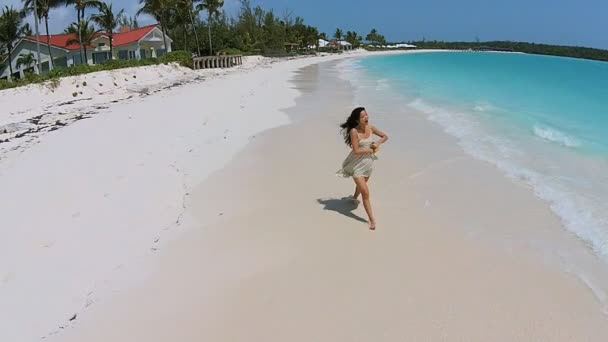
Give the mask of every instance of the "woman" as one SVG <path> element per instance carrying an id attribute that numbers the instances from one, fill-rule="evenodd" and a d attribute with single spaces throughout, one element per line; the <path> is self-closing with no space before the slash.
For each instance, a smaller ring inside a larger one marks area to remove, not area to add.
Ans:
<path id="1" fill-rule="evenodd" d="M 364 107 L 358 107 L 353 110 L 346 122 L 340 125 L 345 143 L 353 149 L 342 164 L 342 169 L 338 171 L 338 175 L 345 177 L 352 177 L 356 186 L 353 201 L 358 202 L 359 193 L 362 195 L 364 207 L 369 219 L 369 228 L 374 231 L 376 227 L 376 222 L 372 210 L 369 197 L 369 189 L 367 183 L 373 170 L 373 162 L 378 158 L 374 155 L 379 149 L 380 145 L 387 141 L 388 136 L 373 126 L 369 124 L 369 117 Z M 373 142 L 373 134 L 379 136 L 380 140 Z"/>

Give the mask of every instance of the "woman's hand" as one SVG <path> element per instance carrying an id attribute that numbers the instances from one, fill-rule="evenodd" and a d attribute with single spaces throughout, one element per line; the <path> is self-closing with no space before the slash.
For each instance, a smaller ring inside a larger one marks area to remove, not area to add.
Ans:
<path id="1" fill-rule="evenodd" d="M 371 144 L 370 148 L 372 149 L 373 153 L 376 153 L 379 149 L 379 144 L 376 144 L 375 142 Z"/>

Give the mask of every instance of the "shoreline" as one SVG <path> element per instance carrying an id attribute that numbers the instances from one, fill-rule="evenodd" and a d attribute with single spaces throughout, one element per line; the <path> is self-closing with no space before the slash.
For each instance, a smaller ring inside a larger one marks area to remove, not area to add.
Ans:
<path id="1" fill-rule="evenodd" d="M 527 232 L 520 229 L 505 229 L 498 232 L 491 230 L 487 233 L 481 231 L 476 232 L 490 236 L 490 240 L 497 240 L 492 235 L 501 234 L 499 241 L 494 241 L 495 245 L 515 243 L 530 245 L 540 259 L 552 260 L 550 264 L 558 264 L 559 268 L 576 276 L 595 296 L 600 303 L 604 313 L 608 315 L 608 267 L 601 245 L 601 234 L 594 235 L 595 240 L 587 240 L 588 236 L 579 228 L 586 227 L 593 233 L 596 222 L 585 216 L 585 207 L 573 207 L 571 202 L 577 201 L 577 192 L 557 191 L 544 181 L 542 172 L 513 160 L 501 157 L 501 146 L 513 154 L 525 151 L 526 144 L 513 147 L 508 139 L 494 150 L 489 149 L 482 143 L 487 139 L 491 140 L 495 131 L 498 140 L 502 137 L 490 123 L 467 119 L 461 112 L 467 113 L 474 104 L 452 107 L 440 103 L 436 103 L 420 94 L 414 98 L 408 98 L 396 92 L 372 75 L 368 75 L 357 68 L 349 70 L 349 62 L 340 62 L 346 74 L 356 76 L 350 80 L 359 85 L 357 93 L 363 94 L 362 102 L 373 103 L 376 108 L 382 107 L 389 98 L 392 102 L 389 111 L 407 107 L 407 111 L 424 117 L 438 127 L 440 131 L 452 138 L 450 143 L 460 146 L 468 157 L 491 165 L 516 186 L 525 188 L 549 208 L 559 222 L 548 229 L 538 229 L 532 226 Z M 572 165 L 592 165 L 589 161 L 582 159 L 563 159 L 571 161 Z M 578 213 L 580 217 L 571 217 L 572 213 Z M 383 89 L 382 94 L 377 93 L 379 87 Z M 536 149 L 537 154 L 539 151 L 550 152 L 548 150 Z M 401 120 L 401 118 L 391 118 L 390 120 Z M 561 158 L 566 157 L 561 155 L 552 155 Z M 365 94 L 375 94 L 368 98 Z M 375 101 L 376 97 L 383 100 Z"/>
<path id="2" fill-rule="evenodd" d="M 399 273 L 401 258 L 430 261 L 429 268 L 406 262 L 411 271 L 435 279 L 432 270 L 456 277 L 444 284 L 461 294 L 463 299 L 441 296 L 448 303 L 473 306 L 473 315 L 457 321 L 473 330 L 472 319 L 481 320 L 489 302 L 497 307 L 533 303 L 550 305 L 552 321 L 544 321 L 539 308 L 532 309 L 534 326 L 517 337 L 559 340 L 560 335 L 530 335 L 547 323 L 557 324 L 560 332 L 581 331 L 587 323 L 576 320 L 575 312 L 596 322 L 599 318 L 587 310 L 592 304 L 578 281 L 538 261 L 536 253 L 519 256 L 497 252 L 472 237 L 476 233 L 440 235 L 449 221 L 435 221 L 426 210 L 447 205 L 446 219 L 463 219 L 467 208 L 451 209 L 445 199 L 420 198 L 436 179 L 464 177 L 464 172 L 445 172 L 433 158 L 445 158 L 451 137 L 433 130 L 434 149 L 421 153 L 404 162 L 395 161 L 394 133 L 384 152 L 389 165 L 378 163 L 373 195 L 383 217 L 392 217 L 402 210 L 414 217 L 405 221 L 391 219 L 389 225 L 419 226 L 396 235 L 389 229 L 370 239 L 364 225 L 344 215 L 339 197 L 352 191 L 351 184 L 331 177 L 346 152 L 334 126 L 352 104 L 351 90 L 341 80 L 335 97 L 306 98 L 323 81 L 329 85 L 339 73 L 326 65 L 358 54 L 344 56 L 299 58 L 270 64 L 262 68 L 228 73 L 203 82 L 160 92 L 141 100 L 111 106 L 104 115 L 70 125 L 23 151 L 0 161 L 0 175 L 12 175 L 7 192 L 19 195 L 5 200 L 4 207 L 18 210 L 7 217 L 12 229 L 26 228 L 33 237 L 5 242 L 0 260 L 8 260 L 24 241 L 29 248 L 20 252 L 23 258 L 32 254 L 49 267 L 39 275 L 40 263 L 20 271 L 15 265 L 0 263 L 0 290 L 13 290 L 14 310 L 0 312 L 0 320 L 9 319 L 29 330 L 38 329 L 40 337 L 62 341 L 198 339 L 208 336 L 223 341 L 238 336 L 225 334 L 236 323 L 253 330 L 257 339 L 267 341 L 270 326 L 280 329 L 277 335 L 292 341 L 311 316 L 296 314 L 297 321 L 288 321 L 290 311 L 277 300 L 305 307 L 310 315 L 317 311 L 310 304 L 291 297 L 294 288 L 305 292 L 307 281 L 319 297 L 308 298 L 314 303 L 349 305 L 341 289 L 352 295 L 381 294 L 379 303 L 368 302 L 369 307 L 391 311 L 391 300 L 405 306 L 407 298 L 386 293 L 403 294 L 403 289 L 370 284 L 348 291 L 351 281 L 379 277 L 407 286 L 407 279 L 387 274 Z M 428 305 L 427 320 L 435 309 L 452 334 L 460 328 L 449 321 L 452 309 L 425 296 L 424 289 L 442 290 L 423 280 L 417 281 L 418 305 Z M 294 138 L 311 132 L 326 139 L 299 148 L 320 150 L 312 168 L 290 154 Z M 418 174 L 412 197 L 395 199 L 382 179 L 400 179 L 403 168 Z M 531 218 L 547 226 L 548 205 L 503 179 L 500 183 L 506 193 L 515 193 L 537 209 Z M 38 286 L 40 281 L 56 280 L 61 274 L 68 277 L 69 291 L 57 283 L 24 307 L 28 286 L 15 293 L 15 284 Z M 293 196 L 312 190 L 298 186 L 304 178 L 296 172 L 281 173 L 285 163 L 298 170 L 309 168 L 320 185 L 312 189 L 319 203 Z M 56 299 L 54 310 L 31 315 L 40 301 L 54 291 L 62 297 Z M 203 87 L 210 98 L 193 114 L 184 99 L 199 99 Z M 328 341 L 351 339 L 314 320 Z M 548 288 L 545 294 L 530 281 L 513 285 L 513 277 L 525 275 L 538 280 Z M 26 223 L 68 227 L 62 234 L 29 228 Z M 454 266 L 461 275 L 438 262 L 451 257 L 449 252 L 465 254 Z M 42 178 L 34 173 L 36 164 L 67 163 L 65 168 L 50 166 Z M 308 278 L 318 271 L 333 282 L 327 287 Z M 24 219 L 18 209 L 25 205 L 42 217 Z M 423 248 L 437 243 L 446 250 L 433 257 Z M 487 323 L 506 334 L 515 327 L 493 321 Z M 358 332 L 377 341 L 379 326 Z M 414 119 L 412 125 L 427 133 L 431 123 Z M 503 274 L 475 258 L 497 261 Z M 169 322 L 176 327 L 148 327 L 150 321 Z M 425 329 L 432 322 L 405 315 Z M 34 210 L 52 201 L 59 201 L 45 213 Z M 512 294 L 494 303 L 499 293 L 491 285 Z M 346 314 L 340 324 L 352 324 L 357 319 Z M 235 94 L 239 101 L 223 101 L 225 93 Z M 498 311 L 505 319 L 522 312 Z M 163 111 L 168 109 L 181 120 L 170 120 Z M 562 313 L 559 304 L 577 309 L 573 312 Z M 346 277 L 336 277 L 339 267 L 346 267 Z M 474 300 L 474 289 L 489 296 Z M 129 231 L 129 227 L 148 226 L 146 231 Z M 196 328 L 200 323 L 210 331 L 207 336 Z M 94 181 L 103 181 L 91 188 L 77 189 Z M 462 334 L 481 341 L 469 330 L 461 330 Z M 558 298 L 557 304 L 545 302 L 551 294 Z M 69 248 L 61 255 L 51 254 L 59 248 Z M 512 253 L 528 247 L 514 244 Z M 509 286 L 526 293 L 520 298 Z M 495 275 L 500 282 L 483 274 L 480 270 Z M 466 191 L 465 187 L 454 191 L 454 197 Z M 71 210 L 78 206 L 88 208 L 87 212 Z M 525 325 L 525 317 L 510 323 Z M 267 212 L 278 215 L 268 223 Z M 471 283 L 477 276 L 483 279 L 482 284 Z M 270 303 L 258 301 L 260 292 Z M 484 337 L 499 336 L 486 330 Z M 120 254 L 128 248 L 138 253 Z M 103 162 L 117 163 L 108 169 Z M 353 214 L 365 217 L 360 208 Z M 233 317 L 226 305 L 237 311 Z M 323 253 L 312 252 L 319 245 Z M 29 317 L 18 322 L 21 313 Z M 117 223 L 113 231 L 103 231 Z M 354 271 L 362 264 L 364 272 Z M 371 260 L 364 255 L 367 247 Z M 399 323 L 386 316 L 387 322 Z M 0 303 L 9 304 L 7 296 Z M 491 224 L 491 220 L 475 224 Z"/>
<path id="3" fill-rule="evenodd" d="M 577 279 L 547 265 L 522 244 L 498 250 L 476 238 L 474 230 L 465 235 L 460 229 L 470 224 L 478 228 L 493 224 L 516 228 L 534 224 L 549 228 L 558 223 L 546 204 L 533 196 L 528 189 L 517 187 L 489 165 L 462 156 L 463 152 L 449 143 L 453 140 L 423 118 L 408 115 L 407 125 L 410 135 L 392 135 L 378 162 L 372 189 L 380 227 L 371 234 L 357 218 L 365 217 L 362 209 L 348 209 L 340 198 L 352 192 L 352 183 L 336 179 L 332 173 L 346 152 L 336 132 L 344 111 L 353 105 L 349 89 L 338 85 L 330 98 L 301 95 L 287 111 L 294 123 L 263 131 L 224 168 L 215 172 L 194 190 L 190 211 L 198 227 L 167 245 L 148 281 L 136 290 L 128 291 L 97 307 L 76 327 L 66 332 L 64 341 L 143 340 L 152 341 L 179 340 L 322 341 L 370 340 L 381 341 L 459 338 L 478 341 L 546 340 L 551 341 L 601 341 L 608 336 L 604 318 L 597 310 L 597 303 Z M 296 73 L 301 88 L 314 93 L 312 85 L 325 75 L 335 77 L 336 73 L 316 64 Z M 480 208 L 457 199 L 466 191 L 480 196 Z M 312 164 L 296 152 L 302 149 L 322 150 Z M 399 138 L 410 142 L 407 160 L 398 160 Z M 514 217 L 505 210 L 524 207 L 523 217 Z M 390 180 L 402 179 L 404 174 L 412 174 L 414 181 L 394 184 Z M 435 167 L 448 161 L 455 169 Z M 495 203 L 501 203 L 503 211 L 490 210 Z M 290 173 L 281 172 L 284 164 L 290 165 Z M 151 320 L 170 324 L 148 325 Z M 381 124 L 386 118 L 373 116 Z M 293 137 L 312 136 L 301 141 Z M 428 137 L 423 145 L 420 136 Z"/>

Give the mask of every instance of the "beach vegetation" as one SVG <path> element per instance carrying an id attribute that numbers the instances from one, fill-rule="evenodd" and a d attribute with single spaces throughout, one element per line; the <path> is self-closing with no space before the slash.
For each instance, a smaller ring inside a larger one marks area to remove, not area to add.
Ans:
<path id="1" fill-rule="evenodd" d="M 119 69 L 152 65 L 175 63 L 187 67 L 192 67 L 192 60 L 191 53 L 183 51 L 176 51 L 168 53 L 157 59 L 153 58 L 140 60 L 108 60 L 101 64 L 92 65 L 84 64 L 80 64 L 70 67 L 58 67 L 45 74 L 39 75 L 32 73 L 27 73 L 23 79 L 11 81 L 5 80 L 0 80 L 0 90 L 22 86 L 30 84 L 54 82 L 54 80 L 64 77 L 81 75 L 93 72 Z M 83 82 L 83 86 L 86 86 L 86 82 Z"/>
<path id="2" fill-rule="evenodd" d="M 14 45 L 17 41 L 25 35 L 29 25 L 24 25 L 25 11 L 18 10 L 11 6 L 5 6 L 0 14 L 0 43 L 7 48 L 7 59 L 9 66 L 10 74 L 13 74 L 12 64 L 10 63 Z"/>
<path id="3" fill-rule="evenodd" d="M 31 32 L 31 28 L 24 21 L 25 16 L 33 13 L 33 5 L 35 1 L 38 8 L 38 21 L 44 21 L 48 40 L 48 24 L 51 11 L 61 6 L 73 6 L 76 10 L 76 21 L 66 28 L 65 33 L 75 33 L 71 43 L 81 43 L 81 57 L 99 31 L 107 32 L 110 37 L 110 51 L 114 49 L 111 37 L 120 28 L 138 29 L 138 15 L 148 15 L 157 20 L 162 31 L 163 44 L 167 47 L 167 36 L 171 37 L 174 52 L 167 53 L 155 59 L 108 60 L 98 65 L 78 64 L 68 68 L 56 67 L 44 75 L 34 75 L 30 72 L 21 80 L 0 81 L 0 89 L 9 88 L 31 83 L 46 82 L 60 77 L 79 75 L 91 72 L 149 65 L 173 63 L 192 68 L 192 57 L 206 54 L 285 56 L 311 54 L 319 52 L 342 53 L 340 46 L 319 47 L 319 39 L 328 40 L 328 34 L 319 31 L 317 27 L 305 23 L 305 19 L 289 11 L 278 14 L 271 9 L 252 4 L 250 0 L 239 0 L 240 7 L 234 16 L 228 15 L 224 8 L 224 0 L 139 0 L 139 9 L 134 17 L 127 17 L 123 9 L 114 9 L 109 1 L 85 0 L 21 0 L 24 4 L 23 11 L 6 6 L 2 10 L 0 18 L 0 64 L 11 60 L 12 50 L 18 40 Z M 447 42 L 423 40 L 410 43 L 424 49 L 487 50 L 510 51 L 591 59 L 608 61 L 608 51 L 599 49 L 516 42 L 482 42 L 477 39 L 473 42 Z M 356 32 L 337 28 L 332 37 L 337 40 L 345 40 L 355 48 L 363 47 L 370 50 L 383 50 L 388 44 L 386 38 L 374 27 L 364 38 Z M 31 66 L 38 62 L 32 56 L 23 57 L 20 65 Z M 84 10 L 94 11 L 88 18 Z M 14 67 L 9 65 L 11 75 Z"/>
<path id="4" fill-rule="evenodd" d="M 344 40 L 351 44 L 354 49 L 361 47 L 363 41 L 362 37 L 357 34 L 356 32 L 352 31 L 347 31 Z"/>
<path id="5" fill-rule="evenodd" d="M 24 53 L 20 54 L 16 61 L 16 65 L 18 69 L 22 66 L 26 69 L 30 69 L 36 62 L 36 60 L 33 53 L 29 52 L 31 53 Z"/>
<path id="6" fill-rule="evenodd" d="M 212 28 L 214 19 L 218 17 L 221 13 L 220 10 L 224 4 L 224 0 L 202 0 L 202 2 L 196 6 L 197 13 L 203 11 L 207 11 L 207 23 L 209 43 L 209 55 L 213 55 L 212 35 L 211 28 Z"/>
<path id="7" fill-rule="evenodd" d="M 370 44 L 368 45 L 377 46 L 382 46 L 387 44 L 385 37 L 381 34 L 374 28 L 373 28 L 366 36 L 365 40 Z"/>
<path id="8" fill-rule="evenodd" d="M 62 5 L 62 0 L 23 0 L 24 4 L 23 11 L 25 15 L 34 14 L 34 1 L 36 1 L 38 18 L 34 19 L 39 21 L 44 20 L 45 26 L 45 33 L 48 41 L 50 41 L 49 20 L 49 14 L 51 9 L 56 8 Z M 52 50 L 50 45 L 47 45 L 48 55 L 50 56 L 49 61 L 51 66 L 53 66 Z M 29 34 L 24 34 L 24 36 L 31 36 L 32 34 L 30 31 Z"/>
<path id="9" fill-rule="evenodd" d="M 87 41 L 81 36 L 82 32 L 85 28 L 84 22 L 86 17 L 85 18 L 85 13 L 86 9 L 95 9 L 100 7 L 100 1 L 96 0 L 62 0 L 61 2 L 67 6 L 74 5 L 75 10 L 76 8 L 77 15 L 75 23 L 76 23 L 76 31 L 72 33 L 77 33 L 78 41 Z M 85 60 L 84 56 L 86 56 L 86 46 L 81 46 L 80 53 L 81 60 Z M 71 33 L 73 32 L 66 32 L 67 33 Z"/>
<path id="10" fill-rule="evenodd" d="M 342 40 L 343 35 L 344 35 L 342 30 L 339 28 L 337 28 L 335 32 L 333 37 L 337 40 L 339 41 Z"/>
<path id="11" fill-rule="evenodd" d="M 97 33 L 101 31 L 95 28 L 92 24 L 90 20 L 85 19 L 73 23 L 65 29 L 65 33 L 71 33 L 75 34 L 75 38 L 68 39 L 67 44 L 79 44 L 82 48 L 84 55 L 87 56 L 87 46 L 91 46 L 92 42 L 95 38 Z"/>

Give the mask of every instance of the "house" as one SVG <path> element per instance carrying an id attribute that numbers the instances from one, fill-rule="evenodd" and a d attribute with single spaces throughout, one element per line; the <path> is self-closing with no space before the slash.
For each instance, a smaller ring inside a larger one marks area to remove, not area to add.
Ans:
<path id="1" fill-rule="evenodd" d="M 97 33 L 90 46 L 86 46 L 86 63 L 91 64 L 99 64 L 110 59 L 133 59 L 154 58 L 162 56 L 165 52 L 171 52 L 172 39 L 166 35 L 167 46 L 165 50 L 162 32 L 158 24 L 155 24 L 131 30 L 121 30 L 113 34 L 113 56 L 110 56 L 109 36 L 104 32 Z M 81 63 L 81 46 L 77 43 L 67 44 L 72 39 L 77 38 L 75 34 L 58 34 L 52 35 L 48 41 L 46 35 L 39 36 L 40 46 L 40 73 L 46 73 L 54 67 L 69 67 Z M 17 60 L 21 54 L 33 53 L 36 57 L 36 36 L 29 36 L 20 40 L 12 51 L 10 63 L 13 67 L 13 78 L 22 78 L 25 71 L 36 71 L 37 66 L 33 66 L 26 70 L 26 66 L 16 67 Z M 0 66 L 0 79 L 8 78 L 10 72 L 7 61 L 4 66 Z M 49 42 L 53 59 L 53 65 L 49 64 L 50 59 L 48 53 L 48 44 Z"/>
<path id="2" fill-rule="evenodd" d="M 404 43 L 401 43 L 397 44 L 387 45 L 386 48 L 393 49 L 413 49 L 418 48 L 414 45 Z"/>
<path id="3" fill-rule="evenodd" d="M 339 41 L 341 49 L 344 50 L 351 50 L 353 49 L 353 45 L 350 43 L 346 41 L 340 40 L 342 41 Z"/>
<path id="4" fill-rule="evenodd" d="M 319 48 L 325 48 L 329 43 L 330 42 L 324 39 L 318 39 L 318 43 L 317 43 Z M 308 47 L 309 49 L 313 49 L 317 48 L 317 45 L 309 45 Z"/>
<path id="5" fill-rule="evenodd" d="M 352 50 L 353 47 L 352 44 L 346 41 L 340 40 L 333 40 L 325 46 L 331 49 L 342 50 Z"/>

